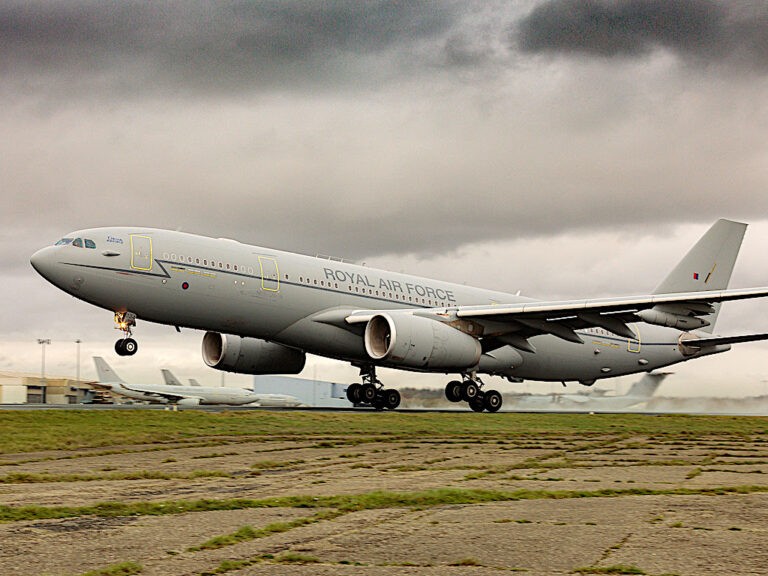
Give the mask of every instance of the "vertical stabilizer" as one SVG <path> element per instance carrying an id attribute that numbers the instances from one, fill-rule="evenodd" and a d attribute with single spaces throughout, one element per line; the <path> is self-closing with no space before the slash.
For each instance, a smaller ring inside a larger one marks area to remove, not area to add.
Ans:
<path id="1" fill-rule="evenodd" d="M 720 219 L 709 229 L 654 291 L 654 294 L 662 294 L 719 290 L 727 289 L 747 225 L 746 224 L 724 219 Z M 711 323 L 701 331 L 712 332 L 720 309 L 720 303 L 714 305 L 715 311 L 704 318 Z"/>
<path id="2" fill-rule="evenodd" d="M 106 362 L 102 357 L 93 357 L 98 376 L 99 381 L 103 383 L 110 382 L 124 382 Z"/>
<path id="3" fill-rule="evenodd" d="M 639 380 L 633 383 L 625 396 L 643 398 L 649 398 L 654 395 L 655 392 L 669 373 L 647 373 Z"/>
<path id="4" fill-rule="evenodd" d="M 180 382 L 170 370 L 166 369 L 161 369 L 162 374 L 166 385 L 182 386 Z"/>

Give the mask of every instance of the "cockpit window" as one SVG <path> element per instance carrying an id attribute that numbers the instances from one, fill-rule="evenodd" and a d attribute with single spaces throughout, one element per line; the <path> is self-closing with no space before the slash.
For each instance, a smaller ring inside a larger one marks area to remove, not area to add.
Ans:
<path id="1" fill-rule="evenodd" d="M 70 238 L 63 238 L 54 244 L 57 246 L 64 245 L 68 245 L 72 243 L 74 239 Z"/>
<path id="2" fill-rule="evenodd" d="M 94 249 L 96 248 L 96 245 L 94 241 L 90 239 L 85 239 L 85 248 Z"/>
<path id="3" fill-rule="evenodd" d="M 82 248 L 83 247 L 83 243 L 81 238 L 76 238 L 72 243 L 73 246 Z"/>

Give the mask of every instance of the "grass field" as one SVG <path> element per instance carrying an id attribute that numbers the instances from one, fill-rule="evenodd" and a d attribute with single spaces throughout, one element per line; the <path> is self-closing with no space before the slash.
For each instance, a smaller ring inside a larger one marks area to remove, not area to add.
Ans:
<path id="1" fill-rule="evenodd" d="M 533 574 L 634 574 L 691 576 L 758 573 L 768 562 L 764 544 L 768 535 L 768 418 L 723 416 L 328 412 L 278 411 L 229 412 L 137 411 L 0 411 L 0 542 L 0 573 L 82 575 L 292 574 L 297 576 L 369 574 L 373 576 L 487 574 L 522 572 Z"/>
<path id="2" fill-rule="evenodd" d="M 170 412 L 154 411 L 0 411 L 0 454 L 6 453 L 118 446 L 127 444 L 195 441 L 203 437 L 209 440 L 219 437 L 259 437 L 312 438 L 334 436 L 361 440 L 372 437 L 392 437 L 402 439 L 470 437 L 478 441 L 512 440 L 532 436 L 562 435 L 647 434 L 681 438 L 720 435 L 742 435 L 757 436 L 768 433 L 768 417 L 693 416 L 681 415 L 540 414 L 502 413 L 493 414 L 457 413 L 362 413 L 276 412 L 207 412 L 191 410 Z"/>

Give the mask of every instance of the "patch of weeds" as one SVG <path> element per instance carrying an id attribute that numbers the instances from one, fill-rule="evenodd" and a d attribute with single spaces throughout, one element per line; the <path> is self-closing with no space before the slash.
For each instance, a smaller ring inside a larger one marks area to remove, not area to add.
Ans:
<path id="1" fill-rule="evenodd" d="M 161 461 L 161 463 L 170 463 L 177 462 L 177 459 L 172 457 L 170 457 Z"/>
<path id="2" fill-rule="evenodd" d="M 702 474 L 703 470 L 701 468 L 697 467 L 690 471 L 685 477 L 687 479 L 692 479 Z"/>
<path id="3" fill-rule="evenodd" d="M 615 565 L 607 567 L 589 566 L 574 569 L 572 573 L 583 574 L 598 574 L 643 575 L 647 574 L 644 570 L 632 565 Z"/>
<path id="4" fill-rule="evenodd" d="M 679 521 L 670 525 L 671 528 L 683 528 L 684 526 L 685 525 L 681 522 Z"/>
<path id="5" fill-rule="evenodd" d="M 352 465 L 351 464 L 350 469 L 361 469 L 366 468 L 364 469 L 369 469 L 373 468 L 373 465 L 366 463 L 356 463 Z"/>
<path id="6" fill-rule="evenodd" d="M 305 463 L 305 460 L 301 459 L 299 460 L 281 461 L 267 460 L 259 461 L 251 464 L 250 468 L 254 470 L 265 470 L 283 468 Z"/>
<path id="7" fill-rule="evenodd" d="M 199 455 L 190 457 L 193 459 L 200 459 L 215 458 L 229 456 L 235 456 L 240 454 L 237 452 L 211 452 L 213 453 Z"/>
<path id="8" fill-rule="evenodd" d="M 728 530 L 731 531 L 740 531 L 743 529 L 739 527 L 729 527 Z"/>
<path id="9" fill-rule="evenodd" d="M 316 557 L 299 553 L 287 552 L 278 556 L 273 560 L 277 563 L 286 564 L 307 564 L 320 563 L 320 560 Z"/>
<path id="10" fill-rule="evenodd" d="M 201 544 L 188 548 L 187 551 L 192 552 L 217 549 L 236 544 L 240 542 L 262 538 L 273 534 L 286 532 L 295 528 L 318 522 L 322 520 L 331 519 L 342 514 L 338 512 L 321 512 L 314 515 L 300 518 L 285 522 L 278 522 L 269 524 L 262 528 L 254 528 L 251 526 L 244 526 L 233 533 L 212 538 Z"/>
<path id="11" fill-rule="evenodd" d="M 137 574 L 143 571 L 143 566 L 134 562 L 123 562 L 121 563 L 112 565 L 108 567 L 86 572 L 79 576 L 129 576 Z"/>
<path id="12" fill-rule="evenodd" d="M 478 560 L 474 558 L 468 557 L 452 562 L 447 565 L 452 566 L 481 566 L 481 564 Z"/>

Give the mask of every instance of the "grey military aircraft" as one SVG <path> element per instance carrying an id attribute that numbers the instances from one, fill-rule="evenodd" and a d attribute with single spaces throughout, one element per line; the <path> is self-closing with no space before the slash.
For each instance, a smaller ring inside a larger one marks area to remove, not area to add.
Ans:
<path id="1" fill-rule="evenodd" d="M 625 394 L 607 395 L 607 389 L 592 388 L 574 393 L 533 394 L 525 393 L 505 396 L 511 402 L 514 410 L 535 410 L 558 411 L 564 410 L 587 411 L 616 411 L 629 409 L 648 402 L 652 398 L 656 391 L 668 374 L 664 372 L 653 372 L 644 374 L 638 381 L 633 383 Z"/>
<path id="2" fill-rule="evenodd" d="M 241 405 L 257 402 L 258 398 L 253 391 L 240 388 L 228 387 L 199 387 L 185 386 L 178 384 L 171 385 L 149 384 L 129 384 L 119 377 L 102 357 L 93 357 L 99 380 L 91 384 L 96 388 L 105 389 L 125 397 L 161 404 L 175 404 L 181 406 L 214 405 Z"/>
<path id="3" fill-rule="evenodd" d="M 652 293 L 635 296 L 559 301 L 547 301 L 380 270 L 352 264 L 168 230 L 122 227 L 78 230 L 32 255 L 30 264 L 48 281 L 77 298 L 111 311 L 124 337 L 114 345 L 118 355 L 133 355 L 138 350 L 132 332 L 138 318 L 171 326 L 206 330 L 202 343 L 203 360 L 214 369 L 250 374 L 299 374 L 309 353 L 349 362 L 360 369 L 361 382 L 348 386 L 347 397 L 354 403 L 394 410 L 401 400 L 397 390 L 385 388 L 376 375 L 377 367 L 461 375 L 446 385 L 446 397 L 453 402 L 466 401 L 473 410 L 496 412 L 503 402 L 499 391 L 485 389 L 480 374 L 501 376 L 510 380 L 577 381 L 589 386 L 598 379 L 647 371 L 728 350 L 733 343 L 768 339 L 768 333 L 714 337 L 713 330 L 722 302 L 768 296 L 768 288 L 727 289 L 747 224 L 721 219 L 714 224 Z"/>
<path id="4" fill-rule="evenodd" d="M 294 396 L 283 394 L 274 394 L 256 393 L 254 390 L 252 403 L 253 402 L 259 406 L 266 407 L 294 407 L 301 406 L 302 402 L 298 398 Z M 168 369 L 160 369 L 166 385 L 171 386 L 183 386 L 176 376 Z M 195 387 L 202 388 L 196 379 L 189 379 L 190 386 Z"/>

